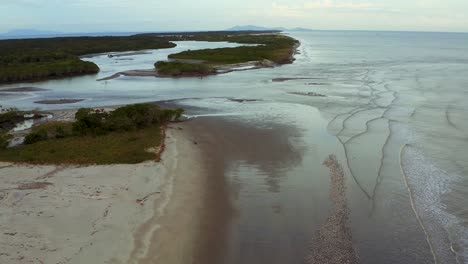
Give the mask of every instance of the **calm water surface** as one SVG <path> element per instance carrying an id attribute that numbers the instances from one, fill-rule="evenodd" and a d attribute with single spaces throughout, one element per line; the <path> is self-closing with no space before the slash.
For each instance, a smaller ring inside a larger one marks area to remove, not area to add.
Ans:
<path id="1" fill-rule="evenodd" d="M 225 176 L 231 192 L 231 200 L 237 212 L 230 226 L 224 263 L 303 263 L 316 233 L 331 211 L 328 169 L 321 164 L 329 154 L 335 154 L 345 170 L 347 182 L 347 199 L 350 212 L 349 226 L 352 232 L 355 249 L 361 263 L 468 263 L 468 103 L 468 34 L 435 33 L 326 32 L 290 33 L 302 43 L 295 64 L 275 68 L 238 72 L 204 78 L 169 79 L 126 77 L 100 82 L 95 80 L 123 70 L 151 68 L 156 60 L 165 59 L 168 54 L 183 50 L 236 45 L 227 43 L 181 42 L 173 49 L 151 51 L 147 54 L 109 58 L 105 55 L 88 59 L 99 64 L 102 70 L 98 75 L 28 84 L 9 85 L 5 87 L 37 86 L 51 91 L 19 94 L 1 93 L 0 105 L 29 109 L 65 108 L 63 105 L 37 105 L 34 101 L 61 98 L 83 98 L 88 100 L 65 107 L 101 106 L 138 102 L 181 99 L 177 103 L 191 108 L 189 116 L 211 116 L 240 125 L 259 141 L 254 148 L 226 160 Z M 308 92 L 323 94 L 326 98 L 294 94 Z M 259 99 L 251 102 L 233 102 L 230 98 Z M 280 78 L 311 78 L 276 82 L 271 79 Z M 230 133 L 225 138 L 236 140 L 236 133 Z M 272 149 L 267 154 L 262 149 Z"/>

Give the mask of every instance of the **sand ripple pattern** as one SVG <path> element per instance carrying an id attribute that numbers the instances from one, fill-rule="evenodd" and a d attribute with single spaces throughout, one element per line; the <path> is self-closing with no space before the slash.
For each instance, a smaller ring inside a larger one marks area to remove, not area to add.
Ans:
<path id="1" fill-rule="evenodd" d="M 335 155 L 331 155 L 322 163 L 330 169 L 330 197 L 334 206 L 334 210 L 319 231 L 317 236 L 314 240 L 311 247 L 311 251 L 305 262 L 310 264 L 351 264 L 358 263 L 358 258 L 353 247 L 351 231 L 348 226 L 348 208 L 346 198 L 346 189 L 343 168 L 339 163 Z"/>

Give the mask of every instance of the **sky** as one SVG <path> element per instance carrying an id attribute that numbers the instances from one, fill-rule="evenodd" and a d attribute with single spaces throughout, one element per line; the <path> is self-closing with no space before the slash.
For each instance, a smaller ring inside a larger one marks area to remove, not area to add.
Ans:
<path id="1" fill-rule="evenodd" d="M 246 25 L 250 24 L 269 27 L 302 27 L 323 30 L 376 30 L 468 32 L 468 0 L 279 0 L 273 1 L 257 0 L 130 0 L 0 0 L 0 33 L 16 29 L 33 29 L 66 32 L 93 32 L 116 31 L 129 32 L 187 30 L 221 30 L 237 25 Z"/>

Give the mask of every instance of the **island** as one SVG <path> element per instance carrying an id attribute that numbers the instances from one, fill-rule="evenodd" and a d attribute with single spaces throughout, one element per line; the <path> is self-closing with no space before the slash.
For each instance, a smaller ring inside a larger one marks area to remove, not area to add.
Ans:
<path id="1" fill-rule="evenodd" d="M 239 32 L 213 32 L 185 33 L 174 36 L 170 36 L 157 34 L 153 36 L 172 41 L 191 40 L 197 41 L 226 42 L 245 44 L 247 45 L 231 48 L 204 49 L 198 50 L 189 50 L 174 54 L 169 55 L 170 62 L 156 62 L 155 67 L 159 76 L 185 77 L 186 76 L 202 76 L 230 72 L 235 70 L 239 70 L 261 68 L 292 63 L 294 60 L 294 55 L 299 43 L 296 39 L 282 34 L 278 31 L 258 32 L 249 32 L 241 31 Z"/>
<path id="2" fill-rule="evenodd" d="M 152 37 L 140 36 L 129 36 L 125 37 L 66 37 L 52 38 L 0 40 L 0 83 L 4 83 L 27 82 L 84 75 L 89 74 L 95 74 L 99 72 L 99 68 L 95 63 L 87 61 L 81 60 L 80 56 L 99 53 L 116 52 L 134 50 L 156 49 L 171 48 L 176 46 L 175 44 L 166 40 Z"/>

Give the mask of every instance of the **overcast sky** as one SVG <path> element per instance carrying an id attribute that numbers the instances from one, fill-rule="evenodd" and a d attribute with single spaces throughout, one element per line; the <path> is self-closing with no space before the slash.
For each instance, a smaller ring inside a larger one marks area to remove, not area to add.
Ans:
<path id="1" fill-rule="evenodd" d="M 449 31 L 459 31 L 468 32 L 468 0 L 312 0 L 308 1 L 298 0 L 279 0 L 275 1 L 259 0 L 172 0 L 168 1 L 154 0 L 0 0 L 0 33 L 15 29 L 35 29 L 68 32 L 136 31 L 197 30 L 214 30 L 223 29 L 236 25 L 253 24 L 263 26 L 305 27 L 315 29 L 372 30 Z"/>

